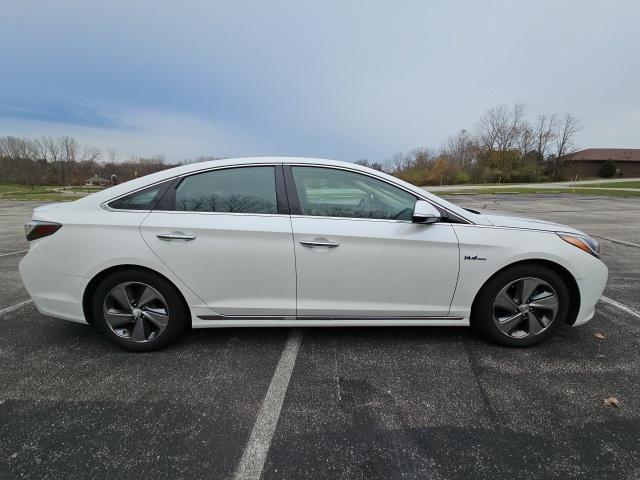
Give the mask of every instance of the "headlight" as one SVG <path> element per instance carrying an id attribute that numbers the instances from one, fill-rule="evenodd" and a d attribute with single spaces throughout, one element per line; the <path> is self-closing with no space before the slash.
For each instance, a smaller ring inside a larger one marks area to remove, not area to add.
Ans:
<path id="1" fill-rule="evenodd" d="M 587 236 L 565 234 L 563 233 L 557 233 L 563 240 L 573 245 L 598 258 L 599 258 L 600 254 L 600 246 L 599 242 L 592 238 Z"/>

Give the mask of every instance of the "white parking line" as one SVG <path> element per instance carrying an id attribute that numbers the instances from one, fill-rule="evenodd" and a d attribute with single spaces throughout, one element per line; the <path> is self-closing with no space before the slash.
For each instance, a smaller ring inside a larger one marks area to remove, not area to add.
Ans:
<path id="1" fill-rule="evenodd" d="M 0 315 L 11 312 L 33 302 L 33 301 L 34 300 L 31 299 L 24 301 L 9 307 L 3 308 L 5 309 L 0 310 Z"/>
<path id="2" fill-rule="evenodd" d="M 290 333 L 282 353 L 254 426 L 235 475 L 235 480 L 259 480 L 273 435 L 279 418 L 284 398 L 302 339 L 302 331 L 294 328 Z"/>
<path id="3" fill-rule="evenodd" d="M 5 253 L 0 254 L 0 257 L 8 256 L 17 254 L 24 253 L 28 252 L 28 250 L 23 250 L 21 251 L 17 251 L 13 252 Z"/>
<path id="4" fill-rule="evenodd" d="M 596 235 L 592 235 L 598 238 L 603 239 L 611 242 L 614 243 L 627 246 L 638 248 L 640 248 L 640 244 L 635 243 L 616 239 L 614 239 L 602 236 Z"/>
<path id="5" fill-rule="evenodd" d="M 640 312 L 637 311 L 625 305 L 607 297 L 601 295 L 600 300 L 621 310 L 635 317 L 640 318 Z"/>

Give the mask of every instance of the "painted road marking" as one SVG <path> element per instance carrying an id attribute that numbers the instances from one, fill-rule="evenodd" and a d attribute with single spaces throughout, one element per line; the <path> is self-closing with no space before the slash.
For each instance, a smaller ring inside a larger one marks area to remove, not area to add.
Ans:
<path id="1" fill-rule="evenodd" d="M 18 254 L 25 253 L 29 251 L 27 250 L 23 250 L 21 251 L 17 251 L 13 252 L 5 253 L 0 254 L 0 257 L 8 256 Z"/>
<path id="2" fill-rule="evenodd" d="M 271 383 L 264 399 L 254 426 L 235 475 L 235 480 L 259 480 L 280 414 L 284 398 L 287 390 L 291 375 L 302 340 L 302 331 L 294 328 L 290 333 L 273 376 Z"/>
<path id="3" fill-rule="evenodd" d="M 621 310 L 625 312 L 638 318 L 640 318 L 640 312 L 637 311 L 625 305 L 607 297 L 601 295 L 600 300 Z"/>
<path id="4" fill-rule="evenodd" d="M 3 308 L 5 309 L 0 310 L 0 315 L 11 312 L 33 302 L 33 301 L 34 300 L 31 299 L 24 301 L 9 307 Z"/>
<path id="5" fill-rule="evenodd" d="M 591 235 L 593 236 L 613 243 L 632 247 L 639 248 L 640 248 L 640 244 L 610 238 L 602 236 L 596 235 Z"/>

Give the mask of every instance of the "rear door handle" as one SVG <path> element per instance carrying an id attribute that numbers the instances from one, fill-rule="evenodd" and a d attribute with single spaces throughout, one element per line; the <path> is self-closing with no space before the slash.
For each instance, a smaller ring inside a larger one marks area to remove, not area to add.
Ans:
<path id="1" fill-rule="evenodd" d="M 340 244 L 335 242 L 323 241 L 299 241 L 300 244 L 308 248 L 319 247 L 337 248 Z"/>
<path id="2" fill-rule="evenodd" d="M 156 235 L 159 239 L 167 241 L 172 240 L 178 240 L 191 241 L 197 238 L 196 237 L 195 235 L 194 235 L 178 233 L 160 233 Z"/>

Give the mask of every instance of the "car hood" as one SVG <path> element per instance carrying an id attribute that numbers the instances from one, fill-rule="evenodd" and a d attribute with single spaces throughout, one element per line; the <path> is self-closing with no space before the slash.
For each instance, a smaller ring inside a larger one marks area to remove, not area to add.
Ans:
<path id="1" fill-rule="evenodd" d="M 495 226 L 536 230 L 540 231 L 559 232 L 573 233 L 574 234 L 585 235 L 584 233 L 574 228 L 564 225 L 552 222 L 541 220 L 527 218 L 502 215 L 483 215 L 488 222 Z"/>

